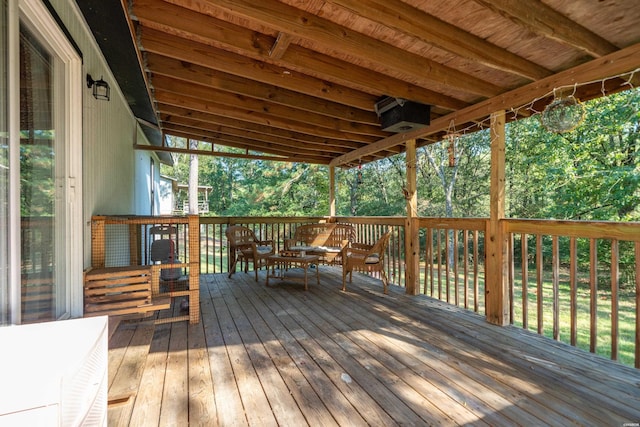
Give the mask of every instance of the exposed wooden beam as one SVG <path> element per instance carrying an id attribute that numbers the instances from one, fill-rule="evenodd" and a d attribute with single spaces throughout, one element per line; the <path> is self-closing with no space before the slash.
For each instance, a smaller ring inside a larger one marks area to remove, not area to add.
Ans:
<path id="1" fill-rule="evenodd" d="M 218 146 L 224 146 L 237 148 L 273 155 L 287 157 L 294 156 L 297 158 L 303 157 L 309 159 L 314 159 L 315 163 L 319 162 L 327 165 L 331 158 L 330 154 L 323 154 L 316 151 L 300 150 L 291 150 L 291 148 L 265 143 L 257 143 L 253 141 L 227 135 L 201 133 L 203 134 L 193 134 L 193 129 L 169 126 L 165 130 L 166 133 L 187 138 L 192 135 L 196 136 L 194 140 L 213 143 Z"/>
<path id="2" fill-rule="evenodd" d="M 149 51 L 239 76 L 289 89 L 298 92 L 359 108 L 372 110 L 377 98 L 382 95 L 386 95 L 404 98 L 441 107 L 450 110 L 464 108 L 468 103 L 388 76 L 293 45 L 287 51 L 283 59 L 277 62 L 283 66 L 262 62 L 267 58 L 259 44 L 267 37 L 256 38 L 253 32 L 245 30 L 244 38 L 232 39 L 225 43 L 225 47 L 234 51 L 242 51 L 246 56 L 192 40 L 188 40 L 170 32 L 173 25 L 183 25 L 179 19 L 171 15 L 159 14 L 143 21 L 146 26 L 139 30 L 141 43 L 144 50 Z M 202 27 L 191 26 L 187 29 L 194 35 L 202 33 Z M 226 28 L 232 24 L 221 21 L 208 28 Z M 205 39 L 213 43 L 215 35 L 207 33 L 207 37 L 200 35 L 200 39 Z M 158 25 L 157 20 L 163 23 Z M 181 33 L 187 30 L 182 28 Z"/>
<path id="3" fill-rule="evenodd" d="M 299 73 L 287 68 L 235 53 L 209 45 L 177 36 L 149 27 L 141 27 L 139 31 L 142 48 L 146 51 L 153 52 L 182 61 L 203 66 L 256 81 L 277 86 L 316 97 L 322 97 L 327 100 L 358 108 L 374 110 L 372 106 L 375 102 L 376 96 L 347 87 L 333 84 L 323 80 Z"/>
<path id="4" fill-rule="evenodd" d="M 387 136 L 387 132 L 382 131 L 378 123 L 365 124 L 347 120 L 338 119 L 309 111 L 235 94 L 203 86 L 161 76 L 154 76 L 151 81 L 156 91 L 160 90 L 174 93 L 183 96 L 197 98 L 202 102 L 211 102 L 262 114 L 271 117 L 285 118 L 290 121 L 295 121 L 310 125 L 357 134 L 382 137 Z"/>
<path id="5" fill-rule="evenodd" d="M 400 133 L 376 142 L 334 159 L 330 164 L 334 166 L 339 166 L 403 142 L 410 139 L 426 137 L 448 128 L 452 122 L 458 125 L 485 118 L 495 111 L 519 105 L 523 106 L 540 97 L 546 96 L 558 87 L 574 85 L 603 79 L 640 69 L 640 42 L 624 49 L 556 74 L 541 80 L 521 87 L 450 114 L 433 120 L 429 126 L 424 128 L 405 133 Z"/>
<path id="6" fill-rule="evenodd" d="M 489 97 L 503 92 L 503 88 L 455 69 L 396 47 L 341 26 L 325 19 L 275 0 L 262 0 L 258 3 L 254 0 L 173 0 L 174 3 L 193 8 L 202 13 L 206 13 L 213 8 L 227 12 L 233 15 L 254 20 L 277 31 L 287 32 L 296 37 L 312 41 L 322 47 L 356 57 L 367 62 L 411 76 L 418 80 L 427 79 L 434 83 L 444 85 L 474 94 Z"/>
<path id="7" fill-rule="evenodd" d="M 160 120 L 170 122 L 184 120 L 192 120 L 212 127 L 212 129 L 216 127 L 230 128 L 245 132 L 249 132 L 256 134 L 275 137 L 280 139 L 292 141 L 297 141 L 303 144 L 309 144 L 323 146 L 328 150 L 332 150 L 332 147 L 355 149 L 360 147 L 365 143 L 375 142 L 374 137 L 367 141 L 358 142 L 344 139 L 334 139 L 305 134 L 298 132 L 286 130 L 236 119 L 213 114 L 165 104 L 158 104 L 158 110 L 161 115 Z"/>
<path id="8" fill-rule="evenodd" d="M 423 41 L 462 57 L 476 61 L 490 67 L 521 76 L 530 80 L 536 80 L 549 76 L 552 72 L 539 65 L 527 60 L 504 49 L 488 42 L 453 25 L 436 18 L 409 5 L 399 0 L 327 0 L 341 6 L 361 16 L 397 30 L 411 35 Z"/>
<path id="9" fill-rule="evenodd" d="M 150 145 L 135 144 L 133 149 L 149 151 L 170 152 L 184 154 L 190 154 L 214 156 L 221 157 L 225 157 L 245 159 L 256 159 L 272 161 L 283 161 L 285 162 L 294 161 L 287 157 L 259 155 L 252 155 L 236 153 L 230 153 L 207 150 L 196 150 L 184 148 L 168 147 L 161 147 Z"/>
<path id="10" fill-rule="evenodd" d="M 280 32 L 277 37 L 273 45 L 268 54 L 270 58 L 275 59 L 279 59 L 283 56 L 290 44 L 292 39 L 290 35 L 284 32 Z"/>
<path id="11" fill-rule="evenodd" d="M 303 122 L 291 120 L 285 118 L 263 113 L 259 111 L 236 108 L 226 104 L 222 104 L 193 97 L 189 97 L 166 91 L 156 90 L 155 97 L 158 102 L 199 111 L 237 119 L 259 124 L 271 126 L 282 129 L 333 139 L 341 139 L 349 141 L 369 141 L 370 136 L 351 133 L 347 131 L 326 128 Z"/>
<path id="12" fill-rule="evenodd" d="M 325 115 L 331 117 L 361 123 L 378 124 L 378 116 L 373 112 L 355 108 L 334 102 L 281 88 L 274 85 L 259 82 L 209 68 L 185 62 L 153 53 L 146 53 L 146 64 L 147 70 L 155 75 L 160 75 L 188 82 L 197 83 L 211 88 L 266 101 Z"/>
<path id="13" fill-rule="evenodd" d="M 257 137 L 253 134 L 242 133 L 241 131 L 230 129 L 222 129 L 222 131 L 212 130 L 195 123 L 193 126 L 173 122 L 162 124 L 165 131 L 174 131 L 193 135 L 193 139 L 205 141 L 215 141 L 217 144 L 227 142 L 247 146 L 254 144 L 256 151 L 267 151 L 270 149 L 279 149 L 289 153 L 293 150 L 302 155 L 316 155 L 319 157 L 329 157 L 337 153 L 344 153 L 348 150 L 335 147 L 331 150 L 326 147 L 300 143 L 295 145 L 288 141 L 277 140 L 272 137 Z"/>
<path id="14" fill-rule="evenodd" d="M 480 4 L 525 27 L 535 33 L 555 40 L 581 50 L 596 58 L 615 52 L 618 48 L 606 40 L 563 15 L 541 1 L 485 0 L 475 0 Z M 604 15 L 601 19 L 607 19 Z"/>

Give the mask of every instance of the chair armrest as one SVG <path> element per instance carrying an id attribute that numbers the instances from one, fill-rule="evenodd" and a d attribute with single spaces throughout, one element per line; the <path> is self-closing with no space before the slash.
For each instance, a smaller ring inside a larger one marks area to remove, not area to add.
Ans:
<path id="1" fill-rule="evenodd" d="M 354 242 L 354 243 L 351 244 L 351 248 L 352 250 L 355 249 L 362 251 L 368 251 L 372 249 L 374 245 L 367 244 Z M 367 252 L 362 252 L 365 253 Z"/>
<path id="2" fill-rule="evenodd" d="M 365 256 L 370 254 L 371 252 L 371 248 L 367 249 L 354 248 L 350 248 L 348 251 L 348 253 L 360 255 L 364 255 Z"/>
<path id="3" fill-rule="evenodd" d="M 289 248 L 295 244 L 296 240 L 294 239 L 285 239 L 284 242 L 284 248 L 285 250 L 289 250 Z"/>

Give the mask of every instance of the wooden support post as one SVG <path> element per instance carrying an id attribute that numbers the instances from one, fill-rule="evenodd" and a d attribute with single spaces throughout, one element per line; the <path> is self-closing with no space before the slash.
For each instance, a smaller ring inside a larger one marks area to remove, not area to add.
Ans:
<path id="1" fill-rule="evenodd" d="M 406 293 L 412 295 L 417 295 L 419 292 L 419 246 L 418 229 L 417 206 L 416 161 L 416 141 L 413 139 L 406 142 L 406 175 L 407 179 L 406 194 L 406 204 L 407 210 L 405 226 L 405 262 L 406 273 L 405 277 L 406 289 Z"/>
<path id="2" fill-rule="evenodd" d="M 486 266 L 485 282 L 486 302 L 486 318 L 489 323 L 500 325 L 505 325 L 509 323 L 508 273 L 508 259 L 507 255 L 508 243 L 501 221 L 505 216 L 505 111 L 501 111 L 491 114 L 491 178 L 490 201 L 490 220 L 487 226 L 485 242 L 486 246 Z"/>
<path id="3" fill-rule="evenodd" d="M 200 228 L 199 215 L 188 215 L 189 259 L 189 320 L 191 324 L 195 324 L 199 322 L 200 318 L 199 288 L 200 266 Z"/>
<path id="4" fill-rule="evenodd" d="M 335 182 L 335 166 L 329 166 L 329 216 L 333 218 L 336 214 L 336 208 L 335 187 L 336 183 Z"/>

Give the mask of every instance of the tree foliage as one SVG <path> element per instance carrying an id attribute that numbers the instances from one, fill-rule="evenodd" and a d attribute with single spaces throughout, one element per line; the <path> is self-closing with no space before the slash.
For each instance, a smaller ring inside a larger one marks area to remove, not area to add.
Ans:
<path id="1" fill-rule="evenodd" d="M 538 218 L 636 221 L 640 219 L 640 176 L 638 165 L 640 122 L 640 90 L 632 90 L 587 102 L 584 122 L 571 132 L 560 134 L 550 133 L 541 125 L 538 116 L 510 123 L 507 127 L 506 153 L 507 183 L 507 214 L 515 218 Z M 212 186 L 213 190 L 209 201 L 211 214 L 223 216 L 268 216 L 327 215 L 329 211 L 328 166 L 204 156 L 200 160 L 200 184 Z M 425 216 L 484 217 L 489 215 L 490 158 L 490 141 L 489 130 L 457 136 L 453 145 L 443 141 L 418 148 L 418 215 Z M 363 165 L 360 169 L 337 169 L 336 174 L 337 215 L 370 216 L 405 215 L 406 203 L 403 192 L 406 185 L 404 153 Z M 188 157 L 177 155 L 173 170 L 163 172 L 185 183 L 188 179 Z"/>

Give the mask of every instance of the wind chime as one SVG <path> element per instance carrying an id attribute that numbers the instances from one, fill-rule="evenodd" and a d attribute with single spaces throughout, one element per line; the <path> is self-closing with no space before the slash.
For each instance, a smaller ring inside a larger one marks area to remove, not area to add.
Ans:
<path id="1" fill-rule="evenodd" d="M 363 182 L 362 167 L 362 163 L 360 158 L 359 161 L 357 172 L 357 178 L 356 183 L 360 186 Z"/>

